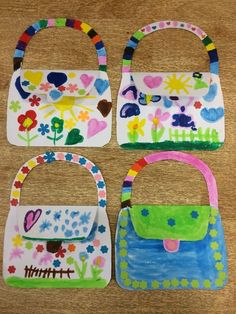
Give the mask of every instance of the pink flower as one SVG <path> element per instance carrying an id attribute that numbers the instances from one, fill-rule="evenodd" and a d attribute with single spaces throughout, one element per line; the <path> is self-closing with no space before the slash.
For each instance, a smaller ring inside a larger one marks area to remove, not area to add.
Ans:
<path id="1" fill-rule="evenodd" d="M 10 260 L 14 259 L 15 258 L 21 258 L 21 256 L 24 252 L 24 251 L 17 247 L 13 249 L 10 255 Z"/>
<path id="2" fill-rule="evenodd" d="M 158 108 L 155 112 L 154 116 L 153 114 L 149 114 L 148 117 L 149 121 L 151 121 L 153 123 L 152 128 L 155 129 L 159 128 L 163 128 L 163 126 L 161 122 L 162 121 L 163 121 L 167 120 L 170 116 L 171 115 L 167 112 L 164 112 L 162 115 L 161 109 Z"/>
<path id="3" fill-rule="evenodd" d="M 96 239 L 93 241 L 93 246 L 95 247 L 99 247 L 100 243 L 100 240 Z"/>
<path id="4" fill-rule="evenodd" d="M 70 93 L 72 93 L 78 90 L 78 88 L 77 84 L 71 84 L 71 83 L 67 85 L 69 86 L 65 89 L 69 90 Z"/>
<path id="5" fill-rule="evenodd" d="M 101 256 L 97 256 L 93 261 L 93 265 L 97 266 L 101 268 L 103 268 L 105 264 L 105 258 Z"/>
<path id="6" fill-rule="evenodd" d="M 51 84 L 47 82 L 48 83 L 41 83 L 40 86 L 40 90 L 42 90 L 46 92 L 48 92 L 52 87 L 52 85 Z"/>
<path id="7" fill-rule="evenodd" d="M 58 159 L 60 160 L 64 160 L 64 153 L 58 153 L 57 156 Z"/>
<path id="8" fill-rule="evenodd" d="M 106 194 L 104 190 L 103 191 L 99 191 L 98 195 L 100 196 L 98 197 L 105 198 Z"/>
<path id="9" fill-rule="evenodd" d="M 53 256 L 51 253 L 47 253 L 40 259 L 39 264 L 39 265 L 43 265 L 41 264 L 47 265 L 47 264 L 52 262 Z"/>

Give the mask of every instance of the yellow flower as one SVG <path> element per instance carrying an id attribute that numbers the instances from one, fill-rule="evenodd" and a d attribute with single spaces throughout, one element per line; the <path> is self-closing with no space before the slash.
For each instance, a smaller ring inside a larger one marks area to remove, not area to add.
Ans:
<path id="1" fill-rule="evenodd" d="M 72 118 L 70 118 L 70 119 L 65 121 L 64 127 L 69 130 L 71 130 L 76 124 Z"/>
<path id="2" fill-rule="evenodd" d="M 139 119 L 140 118 L 136 117 L 131 121 L 129 121 L 128 125 L 128 129 L 129 129 L 131 134 L 138 133 L 142 136 L 144 136 L 143 126 L 145 125 L 146 119 L 143 119 L 139 121 Z"/>
<path id="3" fill-rule="evenodd" d="M 12 238 L 12 240 L 14 247 L 18 247 L 23 245 L 23 241 L 22 237 L 18 234 L 16 236 Z"/>

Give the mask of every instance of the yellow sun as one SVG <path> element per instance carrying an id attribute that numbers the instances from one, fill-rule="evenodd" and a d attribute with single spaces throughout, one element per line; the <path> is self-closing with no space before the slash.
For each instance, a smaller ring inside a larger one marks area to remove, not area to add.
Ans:
<path id="1" fill-rule="evenodd" d="M 45 119 L 51 116 L 57 112 L 59 112 L 61 120 L 65 118 L 64 117 L 65 112 L 69 112 L 72 118 L 76 121 L 78 120 L 74 111 L 75 108 L 78 107 L 82 108 L 90 112 L 91 112 L 95 111 L 81 104 L 76 103 L 76 100 L 80 98 L 93 98 L 96 96 L 84 96 L 74 97 L 64 96 L 58 101 L 53 103 L 53 102 L 49 104 L 46 104 L 40 107 L 40 110 L 48 109 L 47 112 L 44 116 Z"/>
<path id="2" fill-rule="evenodd" d="M 163 89 L 167 90 L 168 88 L 171 95 L 175 90 L 178 95 L 182 89 L 186 94 L 189 94 L 188 88 L 193 86 L 189 84 L 188 83 L 191 78 L 189 77 L 185 79 L 185 74 L 181 74 L 179 78 L 178 79 L 175 73 L 171 76 L 167 76 L 167 80 L 164 81 L 164 82 L 167 86 Z"/>

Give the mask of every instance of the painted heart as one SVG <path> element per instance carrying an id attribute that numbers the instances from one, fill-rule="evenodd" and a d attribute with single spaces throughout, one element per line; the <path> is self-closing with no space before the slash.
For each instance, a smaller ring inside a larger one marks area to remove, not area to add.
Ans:
<path id="1" fill-rule="evenodd" d="M 40 84 L 42 80 L 43 76 L 43 72 L 41 71 L 25 71 L 24 74 L 24 78 L 28 80 L 32 85 L 36 85 L 36 86 Z"/>
<path id="2" fill-rule="evenodd" d="M 40 209 L 38 209 L 34 211 L 32 210 L 28 211 L 25 216 L 24 221 L 24 228 L 25 232 L 27 232 L 33 227 L 40 217 L 42 213 L 42 210 Z"/>
<path id="3" fill-rule="evenodd" d="M 49 83 L 54 84 L 55 87 L 58 87 L 62 85 L 66 82 L 67 82 L 67 75 L 65 73 L 61 72 L 51 72 L 47 75 L 47 79 Z"/>
<path id="4" fill-rule="evenodd" d="M 109 82 L 108 80 L 104 80 L 99 78 L 98 80 L 97 78 L 94 85 L 96 89 L 100 96 L 101 95 L 102 95 L 107 88 L 109 87 Z"/>
<path id="5" fill-rule="evenodd" d="M 54 101 L 58 100 L 63 94 L 63 93 L 57 90 L 51 90 L 49 93 L 50 98 Z"/>
<path id="6" fill-rule="evenodd" d="M 94 119 L 89 120 L 88 125 L 87 138 L 91 138 L 92 137 L 98 133 L 102 131 L 107 127 L 107 123 L 104 121 L 98 121 L 98 120 L 94 118 Z"/>
<path id="7" fill-rule="evenodd" d="M 159 87 L 162 82 L 163 78 L 159 76 L 152 76 L 148 75 L 150 76 L 145 76 L 143 80 L 146 86 L 147 86 L 152 89 L 158 87 Z"/>
<path id="8" fill-rule="evenodd" d="M 158 26 L 152 26 L 152 28 L 154 31 L 157 27 Z"/>
<path id="9" fill-rule="evenodd" d="M 103 117 L 109 116 L 108 115 L 110 112 L 112 107 L 112 103 L 107 101 L 106 99 L 103 99 L 99 101 L 97 105 L 97 109 L 99 110 Z"/>
<path id="10" fill-rule="evenodd" d="M 82 74 L 80 77 L 82 83 L 85 89 L 86 88 L 90 85 L 90 84 L 92 81 L 94 77 L 92 76 L 90 76 L 86 74 Z"/>

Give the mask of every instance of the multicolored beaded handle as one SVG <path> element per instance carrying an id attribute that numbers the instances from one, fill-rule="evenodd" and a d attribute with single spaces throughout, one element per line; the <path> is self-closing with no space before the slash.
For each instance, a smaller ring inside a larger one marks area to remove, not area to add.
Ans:
<path id="1" fill-rule="evenodd" d="M 22 66 L 25 50 L 29 42 L 33 36 L 41 30 L 46 28 L 55 27 L 68 27 L 76 29 L 81 31 L 87 34 L 91 39 L 95 46 L 97 52 L 99 67 L 99 71 L 107 71 L 107 57 L 105 48 L 103 42 L 101 38 L 92 27 L 88 24 L 77 20 L 62 18 L 58 18 L 56 19 L 44 19 L 40 20 L 27 28 L 21 36 L 17 44 L 15 51 L 13 60 L 14 64 L 14 72 Z"/>
<path id="2" fill-rule="evenodd" d="M 217 51 L 214 44 L 205 32 L 198 27 L 192 24 L 178 21 L 160 21 L 143 27 L 137 31 L 133 34 L 128 42 L 124 51 L 122 65 L 122 71 L 123 73 L 131 71 L 131 66 L 133 54 L 140 40 L 147 35 L 159 30 L 168 29 L 181 29 L 189 31 L 193 33 L 199 37 L 202 41 L 208 53 L 210 61 L 210 72 L 215 74 L 219 74 L 219 68 Z"/>
<path id="3" fill-rule="evenodd" d="M 96 165 L 86 158 L 82 156 L 75 154 L 64 152 L 47 152 L 44 154 L 42 154 L 35 157 L 26 162 L 19 170 L 13 182 L 11 193 L 10 202 L 11 206 L 18 206 L 20 202 L 20 196 L 23 184 L 24 181 L 32 169 L 39 165 L 46 163 L 50 163 L 56 161 L 64 161 L 72 163 L 78 164 L 87 169 L 92 175 L 95 180 L 97 189 L 98 201 L 98 206 L 104 208 L 106 207 L 106 186 L 102 175 L 99 169 Z"/>
<path id="4" fill-rule="evenodd" d="M 131 197 L 133 181 L 137 175 L 147 164 L 151 164 L 159 161 L 168 160 L 172 160 L 179 161 L 192 166 L 200 171 L 204 177 L 207 185 L 209 197 L 209 202 L 211 206 L 217 209 L 218 207 L 218 195 L 216 182 L 214 176 L 209 168 L 204 162 L 197 158 L 189 154 L 173 151 L 166 151 L 168 152 L 163 152 L 151 154 L 146 156 L 135 163 L 128 172 L 123 184 L 122 189 L 121 206 L 122 208 L 131 207 Z"/>

